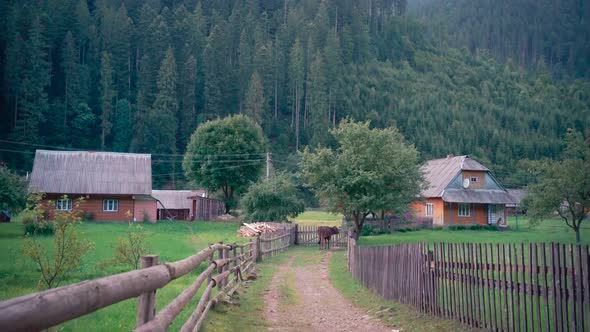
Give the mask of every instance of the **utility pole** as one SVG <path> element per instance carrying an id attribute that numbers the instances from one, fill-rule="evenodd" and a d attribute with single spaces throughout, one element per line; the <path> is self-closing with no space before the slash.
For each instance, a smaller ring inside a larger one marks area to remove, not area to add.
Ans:
<path id="1" fill-rule="evenodd" d="M 270 152 L 267 152 L 266 155 L 266 179 L 267 181 L 270 177 L 271 161 L 271 156 Z"/>

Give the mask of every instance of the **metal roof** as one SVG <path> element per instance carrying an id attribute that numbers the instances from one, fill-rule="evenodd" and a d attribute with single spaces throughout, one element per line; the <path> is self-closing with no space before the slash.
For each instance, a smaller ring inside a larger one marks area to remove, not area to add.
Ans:
<path id="1" fill-rule="evenodd" d="M 156 199 L 160 201 L 159 206 L 162 206 L 167 209 L 192 209 L 192 201 L 188 198 L 195 195 L 202 196 L 205 191 L 203 190 L 152 190 L 152 196 Z"/>
<path id="2" fill-rule="evenodd" d="M 422 171 L 424 175 L 424 179 L 430 185 L 422 192 L 422 196 L 427 197 L 441 197 L 446 187 L 453 181 L 460 171 L 484 171 L 488 172 L 490 170 L 475 160 L 466 155 L 463 156 L 450 156 L 445 158 L 430 160 L 425 163 L 422 167 Z"/>
<path id="3" fill-rule="evenodd" d="M 59 151 L 37 150 L 32 171 L 30 187 L 33 192 L 69 194 L 98 194 L 151 195 L 152 187 L 151 154 L 140 154 L 105 152 L 77 151 Z"/>
<path id="4" fill-rule="evenodd" d="M 500 190 L 478 189 L 448 189 L 450 190 L 445 190 L 442 196 L 443 201 L 455 203 L 471 203 L 494 204 L 503 204 L 512 203 L 513 199 L 506 191 Z"/>

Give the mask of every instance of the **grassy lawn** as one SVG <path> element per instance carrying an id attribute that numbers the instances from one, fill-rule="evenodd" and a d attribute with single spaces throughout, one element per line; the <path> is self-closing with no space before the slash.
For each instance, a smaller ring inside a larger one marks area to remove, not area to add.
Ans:
<path id="1" fill-rule="evenodd" d="M 385 245 L 409 242 L 468 242 L 491 243 L 538 243 L 542 242 L 575 243 L 575 233 L 560 220 L 547 220 L 534 228 L 530 228 L 528 219 L 521 217 L 518 218 L 518 231 L 516 219 L 513 217 L 507 219 L 511 229 L 508 231 L 496 231 L 474 230 L 451 231 L 443 229 L 439 230 L 422 230 L 403 233 L 397 232 L 390 234 L 361 237 L 359 244 L 364 245 Z M 590 221 L 582 225 L 581 238 L 583 244 L 590 244 Z"/>
<path id="2" fill-rule="evenodd" d="M 301 225 L 310 225 L 333 226 L 340 226 L 342 223 L 342 214 L 335 214 L 323 211 L 307 211 L 294 218 L 290 220 L 294 222 Z"/>
<path id="3" fill-rule="evenodd" d="M 186 257 L 214 242 L 223 241 L 227 243 L 248 241 L 245 239 L 236 237 L 236 231 L 239 225 L 235 223 L 191 222 L 160 222 L 156 224 L 142 224 L 148 234 L 148 241 L 151 248 L 151 253 L 160 255 L 160 261 L 175 261 Z M 21 224 L 14 222 L 0 225 L 0 281 L 3 286 L 0 290 L 0 300 L 35 292 L 39 276 L 36 266 L 22 254 L 23 228 Z M 109 267 L 102 269 L 97 266 L 100 262 L 111 258 L 118 238 L 124 235 L 129 224 L 123 223 L 92 223 L 88 222 L 81 225 L 81 230 L 95 245 L 95 249 L 85 257 L 80 268 L 71 275 L 62 285 L 100 277 L 126 271 L 128 267 Z M 136 299 L 131 299 L 64 324 L 59 330 L 70 331 L 80 330 L 93 331 L 108 331 L 132 330 L 135 324 L 136 310 Z M 178 279 L 157 292 L 157 308 L 161 309 L 179 294 L 182 290 L 190 285 L 205 266 L 204 263 L 201 268 L 184 277 Z M 171 328 L 177 331 L 196 305 L 197 297 L 182 313 Z M 41 240 L 48 244 L 52 241 L 52 237 L 45 237 Z"/>

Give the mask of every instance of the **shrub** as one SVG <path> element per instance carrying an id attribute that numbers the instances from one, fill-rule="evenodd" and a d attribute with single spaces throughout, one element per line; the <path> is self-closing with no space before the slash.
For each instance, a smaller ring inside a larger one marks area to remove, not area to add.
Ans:
<path id="1" fill-rule="evenodd" d="M 33 236 L 40 235 L 45 236 L 50 235 L 54 235 L 55 232 L 53 223 L 49 222 L 35 222 L 31 223 L 25 224 L 25 235 L 28 236 Z"/>
<path id="2" fill-rule="evenodd" d="M 263 180 L 251 186 L 248 191 L 241 200 L 241 206 L 243 209 L 245 221 L 267 221 L 286 222 L 289 217 L 295 217 L 300 213 L 304 211 L 304 205 L 302 200 L 297 197 L 297 190 L 290 176 L 284 173 L 279 173 L 272 178 L 267 180 Z"/>
<path id="3" fill-rule="evenodd" d="M 86 221 L 94 221 L 95 219 L 95 214 L 91 212 L 84 212 L 83 215 L 83 220 Z"/>
<path id="4" fill-rule="evenodd" d="M 390 233 L 386 230 L 382 230 L 378 228 L 370 226 L 371 225 L 366 225 L 362 228 L 360 236 L 371 236 L 385 234 Z"/>

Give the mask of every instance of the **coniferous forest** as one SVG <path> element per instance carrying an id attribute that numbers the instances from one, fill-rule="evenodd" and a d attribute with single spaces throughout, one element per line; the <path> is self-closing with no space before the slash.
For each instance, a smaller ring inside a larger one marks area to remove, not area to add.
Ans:
<path id="1" fill-rule="evenodd" d="M 590 122 L 590 2 L 582 0 L 443 0 L 230 0 L 210 1 L 182 0 L 0 0 L 0 75 L 3 82 L 0 93 L 0 161 L 22 174 L 31 169 L 35 148 L 80 149 L 151 153 L 154 166 L 154 188 L 182 185 L 181 161 L 190 136 L 201 122 L 243 112 L 259 123 L 268 137 L 275 167 L 288 167 L 294 164 L 294 153 L 303 147 L 334 144 L 327 131 L 342 119 L 370 120 L 373 127 L 397 126 L 408 141 L 416 145 L 423 159 L 468 153 L 491 167 L 507 186 L 522 186 L 528 181 L 517 162 L 522 159 L 556 158 L 563 148 L 560 142 L 568 128 L 586 131 Z"/>

